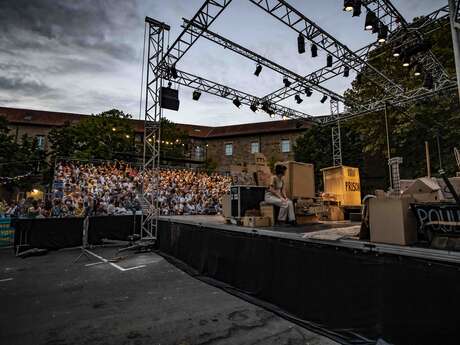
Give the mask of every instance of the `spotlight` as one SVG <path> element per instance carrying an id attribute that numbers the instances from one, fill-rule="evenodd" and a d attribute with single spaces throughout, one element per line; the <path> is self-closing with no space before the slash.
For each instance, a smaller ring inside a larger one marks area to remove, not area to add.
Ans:
<path id="1" fill-rule="evenodd" d="M 374 12 L 370 11 L 368 11 L 366 15 L 365 24 L 365 30 L 373 30 L 376 25 L 378 20 Z"/>
<path id="2" fill-rule="evenodd" d="M 312 90 L 308 87 L 305 88 L 305 93 L 307 97 L 311 97 L 312 93 Z"/>
<path id="3" fill-rule="evenodd" d="M 283 82 L 285 86 L 285 87 L 289 87 L 292 83 L 286 76 L 284 79 L 283 77 Z"/>
<path id="4" fill-rule="evenodd" d="M 198 101 L 201 95 L 201 92 L 197 91 L 199 90 L 194 90 L 192 96 L 193 100 Z"/>
<path id="5" fill-rule="evenodd" d="M 353 6 L 353 17 L 359 17 L 361 14 L 361 0 L 355 0 Z"/>
<path id="6" fill-rule="evenodd" d="M 171 75 L 173 79 L 177 79 L 178 77 L 177 71 L 175 65 L 172 65 L 170 69 Z"/>
<path id="7" fill-rule="evenodd" d="M 356 80 L 359 85 L 362 81 L 362 73 L 358 73 L 356 79 Z"/>
<path id="8" fill-rule="evenodd" d="M 241 105 L 241 103 L 238 97 L 236 97 L 233 101 L 233 103 L 238 109 Z"/>
<path id="9" fill-rule="evenodd" d="M 274 118 L 275 116 L 274 112 L 270 112 L 269 114 L 270 118 Z"/>
<path id="10" fill-rule="evenodd" d="M 349 74 L 350 70 L 348 66 L 345 66 L 344 69 L 343 76 L 345 77 L 349 77 Z"/>
<path id="11" fill-rule="evenodd" d="M 379 31 L 380 24 L 378 20 L 377 20 L 375 25 L 373 27 L 371 33 L 372 31 L 372 34 L 378 33 Z"/>
<path id="12" fill-rule="evenodd" d="M 405 67 L 409 67 L 410 65 L 410 57 L 409 57 L 405 55 L 404 55 L 403 59 L 403 63 L 402 66 Z"/>
<path id="13" fill-rule="evenodd" d="M 393 56 L 396 57 L 400 57 L 401 53 L 401 49 L 402 48 L 398 47 L 394 49 L 393 52 Z"/>
<path id="14" fill-rule="evenodd" d="M 349 12 L 353 11 L 354 7 L 353 4 L 354 6 L 354 1 L 352 0 L 344 0 L 344 6 L 343 10 Z"/>
<path id="15" fill-rule="evenodd" d="M 301 54 L 305 53 L 305 39 L 304 37 L 300 32 L 299 35 L 297 39 L 298 47 L 298 53 Z"/>
<path id="16" fill-rule="evenodd" d="M 256 112 L 258 110 L 257 105 L 255 102 L 251 104 L 250 109 L 254 112 Z"/>
<path id="17" fill-rule="evenodd" d="M 303 102 L 303 99 L 297 94 L 295 97 L 295 99 L 298 105 L 299 104 Z"/>
<path id="18" fill-rule="evenodd" d="M 314 58 L 318 56 L 318 49 L 316 45 L 317 44 L 312 44 L 311 49 L 311 56 Z"/>
<path id="19" fill-rule="evenodd" d="M 327 57 L 327 67 L 332 67 L 333 61 L 332 55 L 329 54 Z"/>
<path id="20" fill-rule="evenodd" d="M 431 73 L 427 73 L 426 75 L 425 73 L 425 77 L 424 81 L 423 86 L 424 87 L 428 89 L 433 89 L 434 83 L 433 77 Z"/>
<path id="21" fill-rule="evenodd" d="M 323 95 L 322 99 L 320 101 L 321 103 L 325 103 L 328 98 L 326 95 Z"/>
<path id="22" fill-rule="evenodd" d="M 385 24 L 381 23 L 379 28 L 378 37 L 378 42 L 380 43 L 384 43 L 386 40 L 388 36 L 388 28 Z"/>
<path id="23" fill-rule="evenodd" d="M 254 75 L 259 76 L 259 74 L 260 74 L 262 70 L 262 66 L 259 64 L 258 64 L 254 73 Z"/>
<path id="24" fill-rule="evenodd" d="M 414 75 L 418 77 L 419 76 L 421 75 L 422 70 L 421 66 L 417 64 L 415 68 Z"/>

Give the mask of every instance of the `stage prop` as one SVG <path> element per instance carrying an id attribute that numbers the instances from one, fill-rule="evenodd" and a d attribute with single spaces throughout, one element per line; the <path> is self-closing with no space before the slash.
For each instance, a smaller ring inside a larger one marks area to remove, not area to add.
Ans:
<path id="1" fill-rule="evenodd" d="M 246 230 L 228 230 L 161 220 L 158 241 L 160 251 L 186 265 L 188 270 L 207 282 L 213 282 L 219 286 L 227 286 L 226 290 L 288 317 L 316 332 L 328 335 L 344 344 L 374 344 L 379 337 L 392 344 L 416 344 L 420 345 L 445 344 L 458 344 L 458 321 L 454 312 L 460 308 L 460 277 L 458 264 L 440 263 L 432 260 L 396 255 L 371 252 L 367 249 L 345 248 L 334 244 L 326 245 L 319 241 L 294 240 L 260 231 Z"/>
<path id="2" fill-rule="evenodd" d="M 361 195 L 359 169 L 357 168 L 340 165 L 340 166 L 326 168 L 321 170 L 323 173 L 324 193 L 331 196 L 343 206 L 361 206 Z"/>
<path id="3" fill-rule="evenodd" d="M 314 166 L 313 164 L 303 163 L 292 161 L 288 161 L 286 162 L 279 162 L 274 165 L 279 164 L 284 165 L 287 169 L 284 178 L 285 186 L 285 190 L 286 196 L 290 199 L 311 198 L 315 198 Z"/>

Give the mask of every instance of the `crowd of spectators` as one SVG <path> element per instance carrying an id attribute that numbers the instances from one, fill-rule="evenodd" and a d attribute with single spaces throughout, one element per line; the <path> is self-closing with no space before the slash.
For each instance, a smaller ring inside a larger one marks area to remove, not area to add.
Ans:
<path id="1" fill-rule="evenodd" d="M 52 193 L 47 194 L 43 200 L 35 200 L 31 198 L 22 199 L 18 202 L 5 203 L 0 202 L 0 215 L 15 217 L 43 218 L 50 217 L 82 217 L 86 215 L 124 215 L 141 212 L 145 202 L 142 197 L 142 188 L 146 191 L 149 199 L 158 200 L 161 215 L 216 214 L 221 212 L 221 196 L 229 190 L 231 179 L 222 175 L 183 169 L 161 169 L 159 173 L 159 188 L 154 188 L 157 179 L 151 170 L 141 174 L 139 168 L 120 161 L 98 164 L 88 163 L 60 162 L 56 166 Z"/>

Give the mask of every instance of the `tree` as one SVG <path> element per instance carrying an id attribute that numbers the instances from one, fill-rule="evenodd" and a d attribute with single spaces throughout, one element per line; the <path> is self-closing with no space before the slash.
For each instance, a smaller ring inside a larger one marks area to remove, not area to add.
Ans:
<path id="1" fill-rule="evenodd" d="M 453 155 L 453 148 L 460 143 L 460 108 L 456 90 L 400 108 L 388 107 L 388 114 L 390 146 L 390 155 L 403 157 L 404 162 L 401 168 L 401 178 L 414 178 L 426 175 L 426 163 L 424 157 L 424 142 L 429 141 L 433 167 L 439 168 L 437 156 L 437 136 L 439 136 L 441 147 L 441 156 L 443 167 L 451 176 L 456 171 Z M 388 186 L 387 143 L 385 117 L 383 111 L 342 122 L 342 148 L 344 165 L 359 166 L 364 189 L 370 186 L 380 188 Z M 331 133 L 329 127 L 314 127 L 306 132 L 304 136 L 298 140 L 295 147 L 296 159 L 303 161 L 316 163 L 318 168 L 331 165 Z M 391 45 L 384 45 L 372 53 L 368 60 L 374 67 L 407 89 L 420 88 L 423 83 L 423 72 L 421 77 L 416 77 L 411 69 L 403 68 L 400 60 L 394 57 Z M 432 51 L 451 76 L 455 76 L 455 69 L 449 25 L 432 32 L 427 38 Z M 346 99 L 357 103 L 380 99 L 383 90 L 372 82 L 370 77 L 373 72 L 365 67 L 359 77 L 352 82 L 352 86 L 345 94 Z"/>

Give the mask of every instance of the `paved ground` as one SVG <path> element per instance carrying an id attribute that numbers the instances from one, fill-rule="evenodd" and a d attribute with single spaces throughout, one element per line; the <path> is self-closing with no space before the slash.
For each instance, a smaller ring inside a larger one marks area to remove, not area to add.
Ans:
<path id="1" fill-rule="evenodd" d="M 106 258 L 111 258 L 115 253 L 115 248 L 99 248 L 92 251 L 101 258 L 82 259 L 76 264 L 71 263 L 80 253 L 76 250 L 51 252 L 44 256 L 24 259 L 15 258 L 10 250 L 0 249 L 0 294 L 1 298 L 0 329 L 0 344 L 11 345 L 72 345 L 76 344 L 139 345 L 145 344 L 160 345 L 268 344 L 287 345 L 332 345 L 336 343 L 293 324 L 271 313 L 190 277 L 153 253 L 132 255 L 115 263 L 101 262 Z"/>

